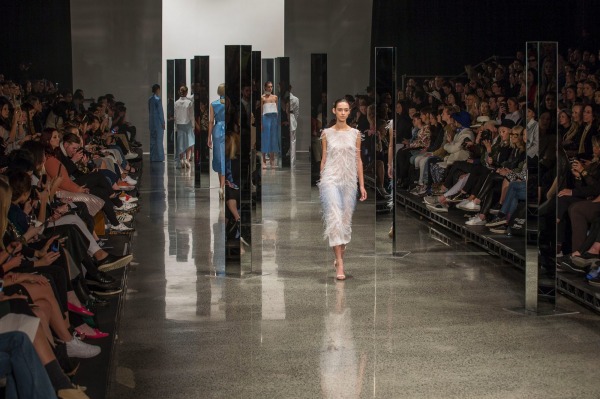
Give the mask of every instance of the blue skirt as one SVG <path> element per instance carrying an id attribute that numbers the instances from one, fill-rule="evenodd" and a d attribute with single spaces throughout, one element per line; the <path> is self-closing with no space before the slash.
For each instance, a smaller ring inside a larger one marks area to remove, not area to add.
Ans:
<path id="1" fill-rule="evenodd" d="M 176 124 L 177 136 L 177 154 L 181 155 L 183 153 L 190 147 L 195 145 L 195 137 L 192 123 L 187 124 Z"/>
<path id="2" fill-rule="evenodd" d="M 213 153 L 212 167 L 215 172 L 225 175 L 225 126 L 224 122 L 217 122 L 214 127 L 212 131 Z"/>
<path id="3" fill-rule="evenodd" d="M 277 153 L 281 152 L 280 147 L 280 138 L 278 126 L 278 114 L 274 112 L 272 113 L 263 114 L 262 121 L 261 144 L 261 151 L 263 154 L 270 153 Z"/>

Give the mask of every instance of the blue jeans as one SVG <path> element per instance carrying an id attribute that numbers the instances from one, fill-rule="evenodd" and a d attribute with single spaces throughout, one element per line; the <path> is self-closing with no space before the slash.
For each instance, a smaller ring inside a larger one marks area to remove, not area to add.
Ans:
<path id="1" fill-rule="evenodd" d="M 267 113 L 262 116 L 261 148 L 261 152 L 264 154 L 271 153 L 280 153 L 280 142 L 278 120 L 278 113 Z"/>
<path id="2" fill-rule="evenodd" d="M 55 392 L 46 371 L 39 358 L 31 342 L 26 334 L 18 331 L 0 334 L 0 353 L 8 354 L 10 366 L 13 371 L 7 375 L 6 399 L 26 398 L 31 399 L 40 399 L 55 398 Z M 6 359 L 0 358 L 4 364 L 6 364 Z"/>
<path id="3" fill-rule="evenodd" d="M 500 212 L 510 217 L 515 211 L 517 209 L 519 200 L 526 200 L 526 182 L 522 181 L 514 181 L 509 184 L 507 193 Z"/>

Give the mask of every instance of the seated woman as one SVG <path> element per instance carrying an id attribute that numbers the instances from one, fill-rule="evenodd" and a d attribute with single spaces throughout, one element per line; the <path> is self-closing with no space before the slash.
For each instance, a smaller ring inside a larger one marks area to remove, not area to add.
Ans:
<path id="1" fill-rule="evenodd" d="M 52 287 L 44 276 L 26 273 L 14 273 L 10 272 L 4 275 L 4 291 L 6 295 L 23 294 L 37 307 L 31 310 L 45 322 L 46 335 L 50 341 L 54 333 L 59 339 L 66 344 L 67 353 L 69 357 L 90 358 L 99 354 L 101 350 L 100 347 L 87 344 L 83 342 L 70 333 L 68 317 L 65 317 L 53 293 Z"/>
<path id="2" fill-rule="evenodd" d="M 45 399 L 55 397 L 55 393 L 59 398 L 88 399 L 82 389 L 72 383 L 61 367 L 54 353 L 50 344 L 44 334 L 42 327 L 38 325 L 32 342 L 27 334 L 17 329 L 13 331 L 0 334 L 0 353 L 8 353 L 12 364 L 12 373 L 18 389 L 19 394 L 30 399 Z M 40 320 L 30 311 L 24 296 L 19 295 L 7 296 L 0 292 L 0 304 L 9 304 L 3 306 L 4 311 L 0 313 L 0 319 L 10 314 L 23 314 L 26 318 L 24 324 L 31 324 L 30 320 Z M 20 313 L 15 307 L 18 307 L 28 313 Z M 20 304 L 11 306 L 11 302 Z M 7 390 L 11 388 L 7 385 Z M 9 393 L 7 397 L 11 397 Z"/>
<path id="3" fill-rule="evenodd" d="M 571 205 L 568 211 L 571 222 L 572 236 L 571 243 L 572 247 L 575 251 L 572 254 L 571 258 L 574 264 L 579 266 L 584 273 L 585 268 L 597 260 L 597 254 L 595 253 L 598 247 L 595 242 L 598 241 L 598 226 L 593 224 L 600 218 L 600 195 L 592 200 L 581 201 Z"/>
<path id="4" fill-rule="evenodd" d="M 568 252 L 569 246 L 564 243 L 566 237 L 570 228 L 570 221 L 568 218 L 568 209 L 574 204 L 578 202 L 593 198 L 600 195 L 600 164 L 597 157 L 595 157 L 591 154 L 582 154 L 569 160 L 570 171 L 561 172 L 567 174 L 562 181 L 564 181 L 559 188 L 557 203 L 557 210 L 556 214 L 557 220 L 558 241 L 561 248 Z M 595 153 L 600 153 L 599 138 L 594 136 L 594 143 L 593 147 Z M 575 251 L 578 248 L 570 248 Z"/>
<path id="5" fill-rule="evenodd" d="M 600 216 L 592 221 L 587 237 L 580 247 L 571 254 L 571 262 L 578 267 L 585 271 L 589 267 L 600 261 Z"/>
<path id="6" fill-rule="evenodd" d="M 130 231 L 134 229 L 127 226 L 118 220 L 115 210 L 127 211 L 136 208 L 135 204 L 123 203 L 113 191 L 109 183 L 102 175 L 93 173 L 86 175 L 80 175 L 78 170 L 73 161 L 78 161 L 83 155 L 79 152 L 80 144 L 68 143 L 66 147 L 61 145 L 59 136 L 56 130 L 51 131 L 45 130 L 42 136 L 41 142 L 47 146 L 47 158 L 45 164 L 45 168 L 47 173 L 50 178 L 54 178 L 58 176 L 62 177 L 60 189 L 65 191 L 77 193 L 90 193 L 102 199 L 104 202 L 102 209 L 111 226 L 111 229 L 117 231 Z"/>
<path id="7" fill-rule="evenodd" d="M 415 158 L 419 155 L 425 153 L 431 142 L 431 132 L 429 124 L 429 114 L 432 110 L 428 106 L 424 111 L 427 113 L 415 113 L 412 118 L 414 128 L 413 130 L 414 134 L 412 140 L 403 140 L 402 143 L 405 146 L 399 150 L 396 155 L 396 175 L 398 180 L 399 188 L 404 189 L 408 189 L 412 183 L 410 178 L 411 164 L 414 164 Z"/>
<path id="8" fill-rule="evenodd" d="M 443 149 L 443 145 L 445 144 L 445 133 L 438 116 L 437 111 L 431 110 L 429 117 L 429 122 L 431 133 L 431 137 L 429 146 L 415 157 L 414 162 L 415 170 L 419 170 L 419 176 L 418 183 L 413 193 L 417 195 L 425 195 L 430 190 L 430 186 L 428 184 L 428 164 L 431 158 L 434 157 L 434 153 L 440 149 Z"/>

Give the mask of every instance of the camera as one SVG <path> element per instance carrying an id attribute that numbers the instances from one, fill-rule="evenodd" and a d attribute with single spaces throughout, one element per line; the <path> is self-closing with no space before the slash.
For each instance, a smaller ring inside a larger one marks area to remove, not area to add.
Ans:
<path id="1" fill-rule="evenodd" d="M 492 132 L 488 129 L 484 130 L 481 133 L 480 141 L 491 141 L 492 139 Z"/>
<path id="2" fill-rule="evenodd" d="M 473 142 L 469 137 L 465 138 L 461 145 L 461 146 L 463 149 L 467 149 Z"/>

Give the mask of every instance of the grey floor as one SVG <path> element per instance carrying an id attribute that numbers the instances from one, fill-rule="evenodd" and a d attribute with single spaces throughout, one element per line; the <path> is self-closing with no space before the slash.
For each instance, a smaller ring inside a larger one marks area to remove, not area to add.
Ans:
<path id="1" fill-rule="evenodd" d="M 133 242 L 136 265 L 128 271 L 128 285 L 113 363 L 108 398 L 599 398 L 600 317 L 561 297 L 558 305 L 579 314 L 556 317 L 527 317 L 504 310 L 522 306 L 523 277 L 516 269 L 472 246 L 455 242 L 444 244 L 432 238 L 428 226 L 409 215 L 399 214 L 399 250 L 411 252 L 403 258 L 392 258 L 388 236 L 389 216 L 375 217 L 373 201 L 359 204 L 355 213 L 352 243 L 348 246 L 346 265 L 350 278 L 344 282 L 334 282 L 333 257 L 322 238 L 319 202 L 309 188 L 308 170 L 302 166 L 292 175 L 289 170 L 269 170 L 265 173 L 261 223 L 254 226 L 252 252 L 254 276 L 241 278 L 225 277 L 222 216 L 216 189 L 194 189 L 193 176 L 167 165 L 146 163 L 143 179 L 142 208 L 136 219 L 137 232 Z"/>

